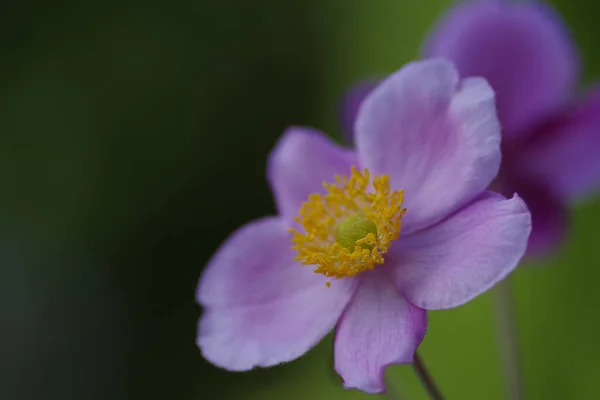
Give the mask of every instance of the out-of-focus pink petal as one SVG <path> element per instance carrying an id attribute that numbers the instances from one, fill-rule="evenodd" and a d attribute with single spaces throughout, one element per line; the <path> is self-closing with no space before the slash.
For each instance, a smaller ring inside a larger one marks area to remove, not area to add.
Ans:
<path id="1" fill-rule="evenodd" d="M 516 195 L 508 200 L 498 194 L 489 192 L 484 194 L 473 203 L 434 227 L 400 238 L 394 246 L 392 256 L 396 265 L 392 272 L 398 288 L 414 305 L 426 309 L 444 309 L 462 305 L 490 288 L 509 274 L 517 265 L 525 252 L 531 228 L 531 216 L 524 202 Z"/>
<path id="2" fill-rule="evenodd" d="M 291 222 L 298 213 L 302 203 L 308 200 L 309 193 L 324 193 L 322 182 L 335 182 L 334 175 L 350 175 L 351 165 L 359 166 L 355 153 L 350 150 L 344 149 L 334 143 L 323 134 L 313 129 L 293 127 L 287 130 L 274 149 L 269 157 L 267 176 L 276 200 L 278 211 L 286 221 Z"/>
<path id="3" fill-rule="evenodd" d="M 596 89 L 576 107 L 558 119 L 540 129 L 532 140 L 523 145 L 519 154 L 514 161 L 515 167 L 531 179 L 538 180 L 546 186 L 557 196 L 562 199 L 576 199 L 589 194 L 594 191 L 600 189 L 600 89 Z"/>
<path id="4" fill-rule="evenodd" d="M 541 121 L 561 108 L 569 98 L 578 78 L 579 67 L 578 56 L 569 33 L 557 14 L 541 1 L 466 1 L 459 4 L 443 18 L 429 39 L 424 51 L 425 57 L 443 57 L 453 61 L 463 77 L 477 76 L 485 78 L 496 92 L 498 111 L 505 140 L 525 135 Z"/>
<path id="5" fill-rule="evenodd" d="M 205 308 L 199 323 L 197 343 L 206 359 L 218 366 L 231 370 L 247 370 L 257 366 L 265 367 L 292 360 L 302 355 L 320 341 L 335 325 L 354 292 L 356 282 L 352 279 L 336 280 L 328 289 L 325 276 L 313 272 L 310 266 L 304 266 L 292 260 L 294 256 L 290 248 L 290 238 L 284 222 L 278 218 L 267 218 L 247 224 L 228 238 L 208 265 L 200 280 L 197 293 L 198 302 Z"/>
<path id="6" fill-rule="evenodd" d="M 342 99 L 340 107 L 340 118 L 342 138 L 349 145 L 354 145 L 354 126 L 359 108 L 365 97 L 379 84 L 380 80 L 371 78 L 357 83 L 349 88 Z"/>
<path id="7" fill-rule="evenodd" d="M 344 313 L 337 327 L 334 345 L 335 369 L 343 379 L 345 388 L 354 388 L 370 393 L 384 392 L 383 373 L 387 365 L 413 362 L 415 351 L 423 339 L 427 328 L 427 315 L 425 311 L 414 306 L 398 293 L 392 282 L 378 270 L 361 276 L 361 281 L 355 296 Z"/>
<path id="8" fill-rule="evenodd" d="M 495 110 L 493 91 L 483 79 L 472 78 L 459 82 L 458 73 L 451 63 L 443 60 L 431 60 L 409 64 L 383 81 L 362 103 L 356 125 L 356 145 L 363 167 L 369 168 L 374 174 L 389 174 L 391 186 L 395 189 L 404 189 L 407 212 L 403 221 L 404 232 L 417 230 L 435 223 L 475 198 L 487 187 L 498 172 L 500 161 L 500 129 Z"/>

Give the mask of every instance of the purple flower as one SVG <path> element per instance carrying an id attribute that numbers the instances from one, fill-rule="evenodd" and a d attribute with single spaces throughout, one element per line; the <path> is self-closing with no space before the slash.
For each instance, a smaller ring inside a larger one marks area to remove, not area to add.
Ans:
<path id="1" fill-rule="evenodd" d="M 388 78 L 362 102 L 356 125 L 356 152 L 339 147 L 315 130 L 291 127 L 282 137 L 269 158 L 268 175 L 280 216 L 259 219 L 244 226 L 230 236 L 210 261 L 199 282 L 197 300 L 205 309 L 199 322 L 197 343 L 206 359 L 219 366 L 234 371 L 270 366 L 296 359 L 318 343 L 335 326 L 334 366 L 348 387 L 374 393 L 384 391 L 382 372 L 389 364 L 410 363 L 428 327 L 426 309 L 441 309 L 459 306 L 488 289 L 513 270 L 524 254 L 530 229 L 530 214 L 518 195 L 508 199 L 485 190 L 497 173 L 500 161 L 500 133 L 492 91 L 483 78 L 460 79 L 456 70 L 448 61 L 432 60 L 408 65 Z"/>
<path id="2" fill-rule="evenodd" d="M 424 49 L 424 56 L 445 58 L 454 62 L 462 77 L 480 76 L 488 81 L 496 93 L 498 113 L 502 128 L 502 167 L 490 189 L 509 195 L 516 192 L 523 197 L 532 213 L 533 229 L 529 242 L 528 255 L 542 255 L 555 248 L 563 239 L 567 221 L 566 204 L 596 188 L 600 180 L 600 92 L 597 88 L 581 99 L 574 99 L 579 70 L 577 53 L 565 26 L 554 12 L 540 2 L 522 1 L 481 0 L 462 2 L 443 18 L 429 38 Z M 343 126 L 352 126 L 357 106 L 369 91 L 364 83 L 351 90 L 343 105 L 344 111 Z"/>

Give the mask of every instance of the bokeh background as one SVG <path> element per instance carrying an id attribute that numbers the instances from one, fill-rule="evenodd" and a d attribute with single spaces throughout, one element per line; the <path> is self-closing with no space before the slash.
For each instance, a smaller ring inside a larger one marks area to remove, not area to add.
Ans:
<path id="1" fill-rule="evenodd" d="M 343 390 L 332 369 L 331 337 L 299 360 L 284 366 L 236 374 L 219 370 L 204 361 L 194 343 L 199 308 L 193 298 L 200 271 L 219 244 L 233 229 L 252 219 L 275 212 L 264 174 L 266 156 L 285 127 L 291 124 L 316 126 L 339 138 L 338 101 L 344 90 L 358 78 L 389 73 L 417 56 L 424 37 L 451 0 L 252 0 L 125 0 L 44 2 L 35 0 L 2 4 L 0 11 L 0 399 L 367 399 L 367 394 Z M 598 246 L 600 199 L 574 206 L 571 237 L 553 258 L 513 274 L 518 304 L 518 321 L 528 399 L 597 399 L 600 356 L 598 308 L 600 304 L 600 253 Z M 430 328 L 420 351 L 448 399 L 500 400 L 502 391 L 489 294 L 459 309 L 430 313 Z M 551 2 L 570 25 L 584 61 L 584 84 L 600 76 L 598 3 L 593 0 L 558 0 Z M 387 379 L 408 399 L 426 399 L 409 365 L 390 368 Z"/>

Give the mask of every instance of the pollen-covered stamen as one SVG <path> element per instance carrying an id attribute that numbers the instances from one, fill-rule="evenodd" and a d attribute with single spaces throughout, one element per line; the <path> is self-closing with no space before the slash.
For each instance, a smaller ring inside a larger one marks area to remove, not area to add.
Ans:
<path id="1" fill-rule="evenodd" d="M 361 272 L 373 269 L 375 265 L 384 263 L 383 255 L 387 252 L 391 242 L 399 237 L 402 216 L 407 211 L 401 207 L 403 199 L 403 191 L 390 191 L 388 175 L 375 176 L 371 184 L 369 171 L 365 169 L 362 173 L 352 166 L 350 178 L 335 176 L 336 184 L 323 183 L 328 193 L 324 195 L 316 194 L 310 195 L 308 201 L 303 204 L 300 210 L 300 216 L 295 219 L 302 226 L 304 233 L 293 228 L 292 248 L 298 252 L 297 260 L 306 265 L 315 265 L 315 272 L 323 274 L 328 277 L 340 278 L 354 276 Z"/>

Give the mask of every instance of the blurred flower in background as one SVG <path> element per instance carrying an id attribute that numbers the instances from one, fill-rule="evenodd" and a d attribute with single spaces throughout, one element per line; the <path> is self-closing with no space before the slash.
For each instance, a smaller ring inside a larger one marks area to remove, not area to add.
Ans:
<path id="1" fill-rule="evenodd" d="M 565 236 L 567 221 L 567 203 L 591 192 L 600 185 L 600 92 L 596 89 L 580 97 L 576 92 L 580 66 L 577 51 L 569 33 L 560 16 L 541 1 L 525 1 L 484 0 L 460 2 L 440 20 L 428 39 L 422 56 L 447 58 L 455 63 L 462 77 L 479 76 L 488 80 L 496 92 L 498 112 L 502 127 L 502 166 L 499 175 L 489 188 L 509 196 L 516 192 L 523 197 L 532 213 L 533 229 L 528 248 L 528 255 L 539 256 L 556 249 Z M 351 124 L 361 100 L 377 84 L 370 81 L 359 83 L 350 90 L 343 102 L 342 124 L 347 138 L 352 135 Z"/>

